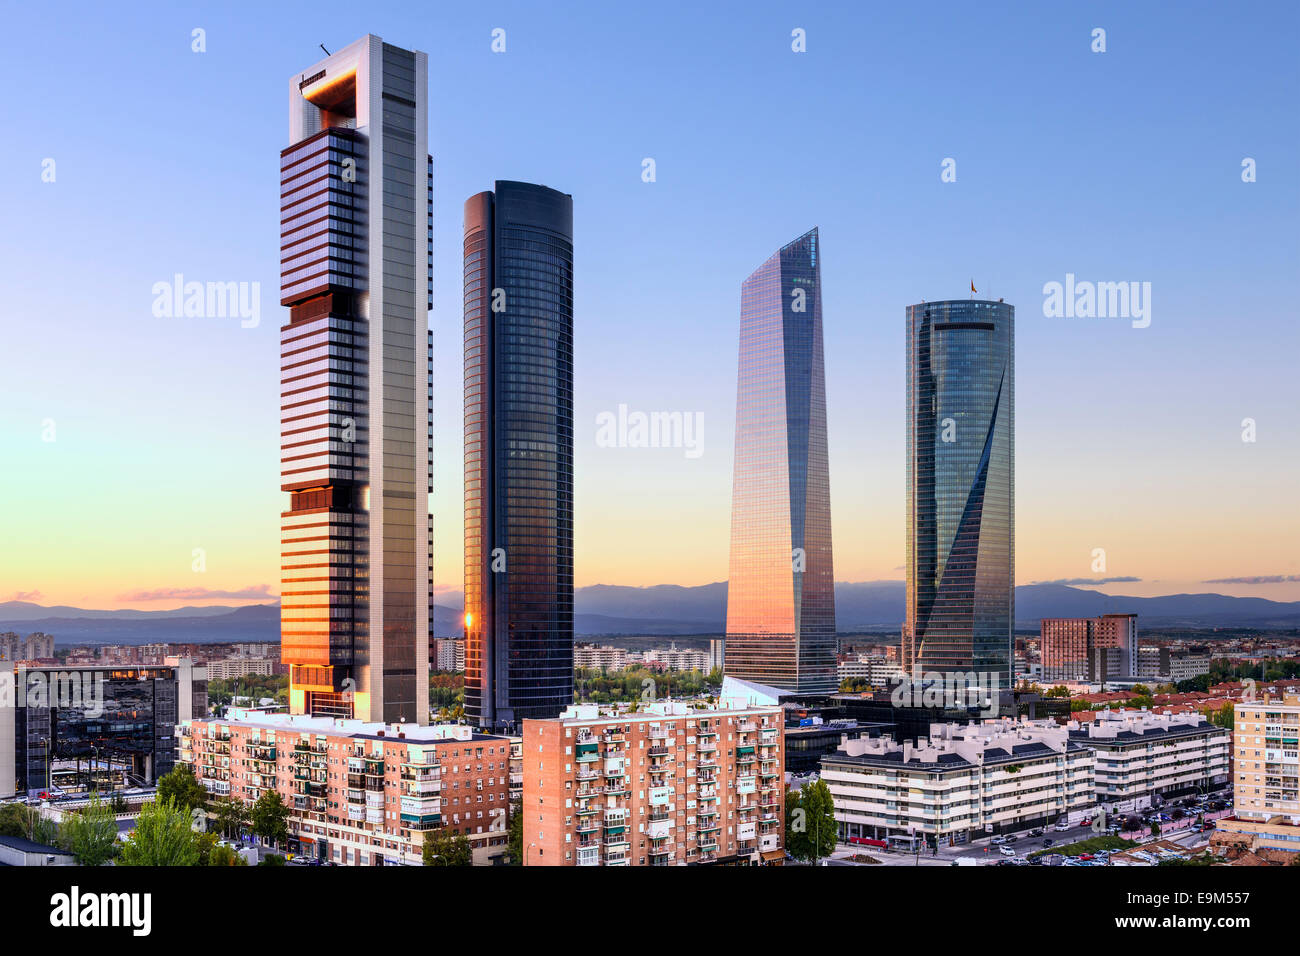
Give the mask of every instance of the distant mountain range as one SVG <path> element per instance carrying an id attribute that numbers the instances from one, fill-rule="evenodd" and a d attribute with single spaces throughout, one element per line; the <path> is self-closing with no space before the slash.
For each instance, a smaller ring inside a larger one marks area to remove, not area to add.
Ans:
<path id="1" fill-rule="evenodd" d="M 27 602 L 0 602 L 0 631 L 50 632 L 58 644 L 107 643 L 278 641 L 279 605 L 186 607 L 161 611 L 81 609 L 67 606 L 45 607 Z M 1140 630 L 1152 627 L 1300 627 L 1300 603 L 1213 594 L 1181 594 L 1147 598 L 1111 596 L 1093 590 L 1056 584 L 1037 584 L 1016 587 L 1017 627 L 1036 630 L 1039 618 L 1093 616 L 1105 613 L 1138 613 Z M 581 635 L 656 635 L 719 634 L 725 629 L 727 582 L 690 587 L 663 585 L 644 587 L 596 585 L 578 589 L 575 595 L 575 630 Z M 905 614 L 905 584 L 900 581 L 836 583 L 837 626 L 840 632 L 877 631 L 896 634 Z M 456 636 L 460 632 L 464 598 L 459 592 L 445 592 L 433 609 L 435 635 Z"/>

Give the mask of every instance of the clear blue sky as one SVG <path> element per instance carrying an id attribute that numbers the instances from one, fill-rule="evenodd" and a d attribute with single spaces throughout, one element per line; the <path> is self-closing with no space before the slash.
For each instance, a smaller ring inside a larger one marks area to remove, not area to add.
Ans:
<path id="1" fill-rule="evenodd" d="M 835 556 L 839 580 L 900 578 L 903 559 L 903 307 L 912 302 L 969 295 L 968 285 L 1017 305 L 1018 581 L 1134 576 L 1117 593 L 1214 590 L 1296 600 L 1300 584 L 1202 585 L 1207 579 L 1300 573 L 1298 322 L 1296 3 L 1184 4 L 556 3 L 541 4 L 27 4 L 9 10 L 0 65 L 10 90 L 5 157 L 3 495 L 0 596 L 108 606 L 139 590 L 278 592 L 278 151 L 287 144 L 287 78 L 367 32 L 429 53 L 430 146 L 435 158 L 437 584 L 461 587 L 461 203 L 499 177 L 541 182 L 574 194 L 577 280 L 577 583 L 700 583 L 725 578 L 740 281 L 778 247 L 815 225 L 821 228 Z M 261 282 L 261 326 L 243 330 L 235 320 L 154 318 L 151 286 L 178 273 L 197 280 Z M 635 409 L 701 411 L 706 453 L 597 448 L 595 417 L 624 403 Z M 1151 327 L 1115 319 L 1045 319 L 1042 285 L 1065 278 L 1152 283 Z M 1241 182 L 1242 158 L 1257 160 L 1258 182 Z M 191 572 L 192 548 L 206 549 L 205 577 Z M 657 183 L 641 182 L 642 158 L 657 160 Z M 1240 441 L 1244 417 L 1257 420 L 1258 442 Z M 507 53 L 490 52 L 494 27 L 506 29 Z M 791 52 L 792 29 L 807 30 L 807 53 Z M 956 159 L 957 182 L 939 181 L 944 158 Z M 190 52 L 193 28 L 206 30 L 206 53 Z M 1106 29 L 1106 53 L 1090 51 L 1094 27 Z M 1107 549 L 1107 572 L 1090 569 L 1096 547 Z M 41 182 L 43 159 L 56 160 L 56 182 Z M 57 440 L 41 442 L 44 420 L 55 421 Z"/>

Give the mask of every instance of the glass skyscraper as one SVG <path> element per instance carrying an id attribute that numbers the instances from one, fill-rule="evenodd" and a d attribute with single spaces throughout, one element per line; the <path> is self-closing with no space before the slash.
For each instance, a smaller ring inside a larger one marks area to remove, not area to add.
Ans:
<path id="1" fill-rule="evenodd" d="M 818 231 L 814 229 L 778 250 L 742 283 L 739 360 L 725 662 L 725 674 L 783 689 L 805 693 L 831 693 L 838 688 Z"/>
<path id="2" fill-rule="evenodd" d="M 290 145 L 281 154 L 281 302 L 290 312 L 281 332 L 281 489 L 288 493 L 288 509 L 282 515 L 282 660 L 289 665 L 291 711 L 381 721 L 428 722 L 429 490 L 428 313 L 431 293 L 430 158 L 427 152 L 427 57 L 367 36 L 290 78 Z"/>
<path id="3" fill-rule="evenodd" d="M 483 727 L 508 729 L 526 718 L 552 718 L 573 701 L 573 263 L 571 196 L 540 185 L 498 180 L 493 191 L 479 193 L 466 201 L 464 218 L 465 554 L 466 716 Z"/>
<path id="4" fill-rule="evenodd" d="M 954 300 L 911 305 L 907 309 L 907 598 L 902 651 L 906 672 L 996 674 L 1004 687 L 1012 681 L 1014 604 L 1014 307 L 1000 301 Z"/>

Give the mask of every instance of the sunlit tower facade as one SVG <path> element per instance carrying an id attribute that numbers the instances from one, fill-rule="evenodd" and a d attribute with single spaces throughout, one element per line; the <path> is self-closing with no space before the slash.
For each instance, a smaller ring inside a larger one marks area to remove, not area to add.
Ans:
<path id="1" fill-rule="evenodd" d="M 742 283 L 739 361 L 724 673 L 780 689 L 803 693 L 832 693 L 838 688 L 820 273 L 820 238 L 815 228 L 777 251 Z"/>
<path id="2" fill-rule="evenodd" d="M 427 146 L 427 57 L 367 36 L 292 76 L 289 86 L 290 144 L 281 154 L 281 304 L 290 310 L 281 332 L 281 488 L 289 497 L 282 517 L 281 654 L 290 671 L 290 707 L 293 712 L 381 721 L 427 723 L 430 591 L 429 312 L 431 305 L 431 161 Z"/>
<path id="3" fill-rule="evenodd" d="M 464 384 L 466 717 L 485 728 L 517 731 L 523 719 L 554 719 L 573 700 L 573 198 L 546 186 L 498 180 L 494 190 L 477 194 L 466 201 L 464 216 Z"/>
<path id="4" fill-rule="evenodd" d="M 1014 657 L 1014 307 L 1006 303 L 971 299 L 923 303 L 906 307 L 907 384 L 907 593 L 902 645 L 903 666 L 908 673 L 997 675 L 1002 687 L 1011 686 Z"/>

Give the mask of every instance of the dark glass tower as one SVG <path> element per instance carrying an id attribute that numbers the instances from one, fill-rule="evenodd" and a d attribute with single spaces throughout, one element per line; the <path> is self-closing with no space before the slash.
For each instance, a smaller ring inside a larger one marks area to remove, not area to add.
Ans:
<path id="1" fill-rule="evenodd" d="M 907 602 L 903 638 L 903 663 L 908 672 L 997 674 L 1003 686 L 1010 686 L 1013 665 L 1014 581 L 1014 307 L 999 301 L 955 300 L 908 306 L 907 310 Z"/>
<path id="2" fill-rule="evenodd" d="M 742 284 L 738 387 L 725 660 L 725 674 L 800 693 L 829 693 L 838 689 L 818 231 L 814 229 L 778 250 Z"/>
<path id="3" fill-rule="evenodd" d="M 466 716 L 486 728 L 510 728 L 525 718 L 553 718 L 572 701 L 573 663 L 573 261 L 571 196 L 542 186 L 498 180 L 495 191 L 479 193 L 466 201 L 464 223 Z"/>
<path id="4" fill-rule="evenodd" d="M 296 713 L 427 723 L 428 712 L 429 521 L 428 352 L 430 179 L 425 106 L 427 67 L 425 53 L 406 51 L 369 35 L 290 78 L 290 145 L 281 152 L 281 302 L 290 312 L 281 332 L 281 487 L 289 499 L 282 515 L 281 655 L 290 670 L 290 708 Z"/>

